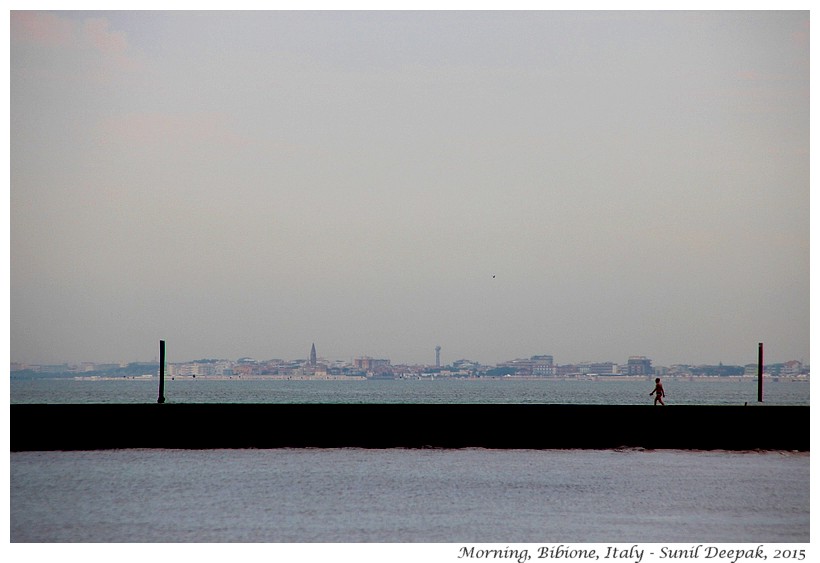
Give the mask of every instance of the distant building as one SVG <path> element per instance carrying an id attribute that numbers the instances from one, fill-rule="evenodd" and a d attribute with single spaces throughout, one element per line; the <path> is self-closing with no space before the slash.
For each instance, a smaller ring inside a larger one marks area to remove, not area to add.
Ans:
<path id="1" fill-rule="evenodd" d="M 39 373 L 67 373 L 73 371 L 68 364 L 60 364 L 56 365 L 46 365 L 32 366 L 33 370 Z"/>
<path id="2" fill-rule="evenodd" d="M 520 358 L 496 364 L 498 368 L 507 368 L 517 375 L 532 375 L 536 361 L 531 359 L 524 359 Z"/>
<path id="3" fill-rule="evenodd" d="M 630 356 L 627 365 L 627 375 L 653 375 L 653 371 L 651 365 L 651 360 L 643 356 Z"/>
<path id="4" fill-rule="evenodd" d="M 252 363 L 248 362 L 238 363 L 233 366 L 232 373 L 234 375 L 245 376 L 260 375 L 262 370 L 262 366 L 255 362 Z"/>
<path id="5" fill-rule="evenodd" d="M 579 372 L 583 374 L 600 375 L 617 375 L 620 373 L 617 365 L 612 362 L 585 362 L 578 365 Z"/>
<path id="6" fill-rule="evenodd" d="M 189 377 L 199 375 L 204 375 L 202 371 L 202 366 L 198 364 L 190 363 L 172 364 L 168 363 L 166 367 L 166 374 L 172 376 L 185 376 Z"/>
<path id="7" fill-rule="evenodd" d="M 466 359 L 460 359 L 452 363 L 453 368 L 460 374 L 465 375 L 469 375 L 474 374 L 481 370 L 482 366 L 477 362 Z"/>
<path id="8" fill-rule="evenodd" d="M 315 343 L 313 343 L 311 349 L 310 354 L 310 358 L 309 362 L 311 366 L 316 366 L 317 364 L 317 356 L 316 352 Z"/>
<path id="9" fill-rule="evenodd" d="M 554 361 L 552 355 L 538 355 L 533 357 L 530 359 L 534 362 L 532 366 L 532 374 L 536 376 L 550 376 L 554 375 Z"/>
<path id="10" fill-rule="evenodd" d="M 558 365 L 553 367 L 554 375 L 562 377 L 567 376 L 575 375 L 580 373 L 579 367 L 573 364 L 567 364 L 563 365 Z"/>
<path id="11" fill-rule="evenodd" d="M 802 363 L 796 360 L 792 360 L 784 363 L 779 375 L 784 376 L 797 376 L 801 374 L 803 368 Z"/>
<path id="12" fill-rule="evenodd" d="M 389 359 L 376 359 L 369 357 L 354 358 L 354 368 L 364 372 L 377 374 L 389 372 L 392 370 Z"/>
<path id="13" fill-rule="evenodd" d="M 225 360 L 220 360 L 215 362 L 213 367 L 214 375 L 223 376 L 230 376 L 234 375 L 232 362 Z"/>

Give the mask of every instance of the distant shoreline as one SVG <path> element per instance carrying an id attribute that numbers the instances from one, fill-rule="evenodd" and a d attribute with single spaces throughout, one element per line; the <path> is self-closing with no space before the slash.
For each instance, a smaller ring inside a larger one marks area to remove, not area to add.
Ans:
<path id="1" fill-rule="evenodd" d="M 534 376 L 518 375 L 469 377 L 439 376 L 435 377 L 423 376 L 403 376 L 371 378 L 359 376 L 330 375 L 326 376 L 306 375 L 275 375 L 240 375 L 228 376 L 224 375 L 182 376 L 165 376 L 166 381 L 185 380 L 228 381 L 232 380 L 243 381 L 365 381 L 373 380 L 384 381 L 418 380 L 465 381 L 580 381 L 651 381 L 657 376 L 651 375 L 592 375 L 570 376 Z M 126 380 L 143 381 L 151 381 L 158 380 L 160 376 L 147 374 L 140 376 L 72 376 L 25 378 L 32 380 L 98 381 L 122 381 Z M 752 382 L 757 381 L 757 376 L 720 376 L 668 375 L 661 379 L 680 381 L 723 381 Z M 775 382 L 787 382 L 810 383 L 810 376 L 773 376 L 764 374 L 764 380 Z"/>

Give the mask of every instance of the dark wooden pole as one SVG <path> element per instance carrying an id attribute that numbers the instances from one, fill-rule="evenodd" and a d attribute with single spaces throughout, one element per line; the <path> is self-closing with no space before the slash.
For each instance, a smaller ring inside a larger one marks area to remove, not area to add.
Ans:
<path id="1" fill-rule="evenodd" d="M 165 341 L 160 339 L 160 347 L 159 382 L 159 392 L 158 396 L 157 403 L 162 404 L 165 402 L 164 389 L 164 378 L 165 356 Z"/>
<path id="2" fill-rule="evenodd" d="M 763 342 L 759 343 L 758 360 L 758 402 L 763 402 Z"/>

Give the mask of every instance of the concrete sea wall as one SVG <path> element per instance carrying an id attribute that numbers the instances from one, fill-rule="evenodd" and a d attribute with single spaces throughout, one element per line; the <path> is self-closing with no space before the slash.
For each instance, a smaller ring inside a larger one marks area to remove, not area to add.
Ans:
<path id="1" fill-rule="evenodd" d="M 11 404 L 10 409 L 10 451 L 119 449 L 124 448 L 162 448 L 185 449 L 317 447 L 406 448 L 578 449 L 602 449 L 628 447 L 659 449 L 786 450 L 810 451 L 810 418 L 808 406 L 665 406 L 501 404 Z"/>

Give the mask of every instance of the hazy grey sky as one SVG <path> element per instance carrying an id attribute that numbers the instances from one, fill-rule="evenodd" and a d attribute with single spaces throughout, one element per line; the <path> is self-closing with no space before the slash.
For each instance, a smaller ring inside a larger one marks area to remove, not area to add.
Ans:
<path id="1" fill-rule="evenodd" d="M 756 363 L 758 342 L 765 342 L 767 361 L 809 360 L 809 12 L 129 12 L 12 12 L 10 32 L 11 159 L 10 349 L 12 362 L 146 361 L 156 357 L 159 338 L 167 340 L 169 362 L 204 358 L 303 358 L 314 341 L 320 356 L 343 359 L 366 354 L 399 362 L 433 363 L 435 345 L 441 345 L 443 363 L 463 358 L 489 363 L 538 354 L 554 354 L 556 362 L 625 361 L 629 355 L 646 355 L 656 363 Z"/>

